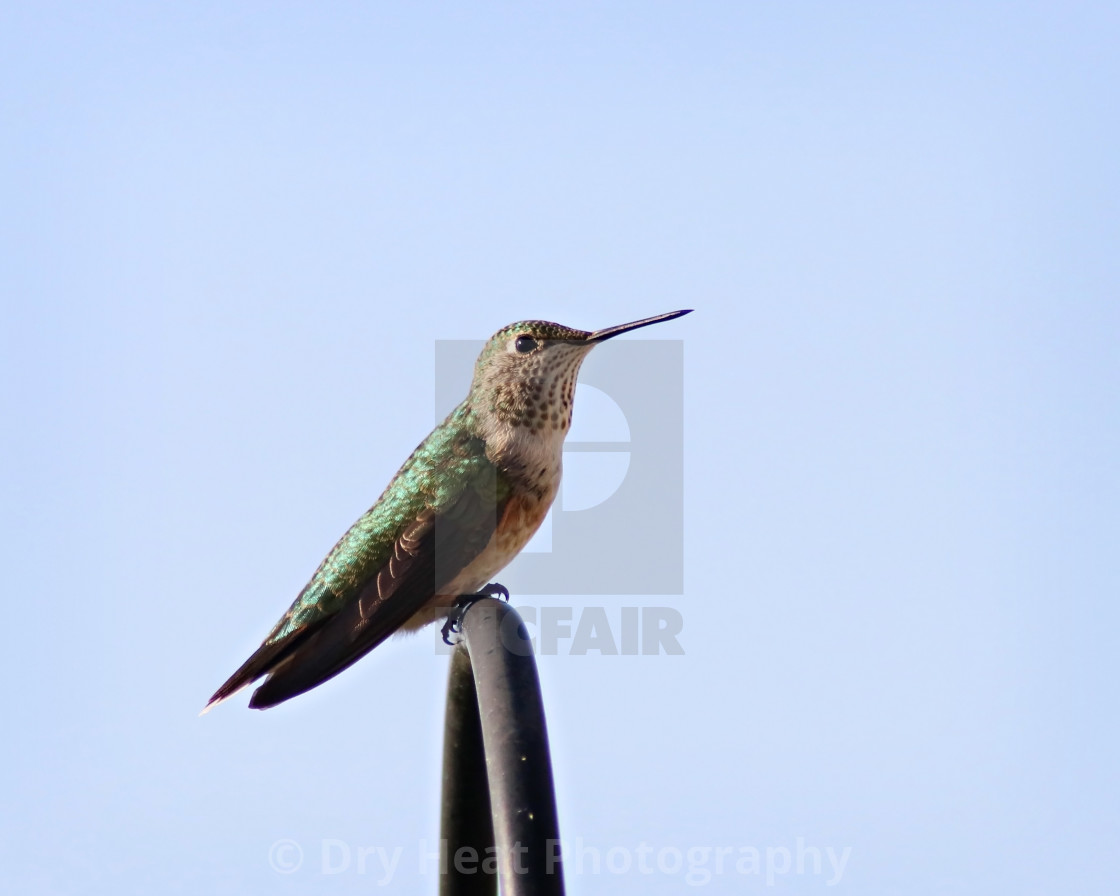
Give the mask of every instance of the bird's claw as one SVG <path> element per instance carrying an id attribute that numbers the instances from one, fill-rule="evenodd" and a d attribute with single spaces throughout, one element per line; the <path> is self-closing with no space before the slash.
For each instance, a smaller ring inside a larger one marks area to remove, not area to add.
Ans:
<path id="1" fill-rule="evenodd" d="M 450 636 L 454 634 L 460 634 L 463 615 L 468 607 L 476 601 L 485 597 L 499 597 L 507 602 L 510 598 L 510 593 L 506 587 L 498 583 L 488 583 L 475 593 L 460 595 L 458 600 L 449 613 L 446 621 L 441 630 L 442 639 L 449 646 L 455 646 Z"/>
<path id="2" fill-rule="evenodd" d="M 507 588 L 499 583 L 489 583 L 483 586 L 475 597 L 486 596 L 499 597 L 508 603 L 510 598 L 510 594 Z"/>
<path id="3" fill-rule="evenodd" d="M 461 612 L 457 608 L 453 608 L 441 630 L 442 640 L 449 646 L 455 646 L 450 637 L 451 634 L 457 634 L 460 630 L 459 625 L 461 621 Z"/>

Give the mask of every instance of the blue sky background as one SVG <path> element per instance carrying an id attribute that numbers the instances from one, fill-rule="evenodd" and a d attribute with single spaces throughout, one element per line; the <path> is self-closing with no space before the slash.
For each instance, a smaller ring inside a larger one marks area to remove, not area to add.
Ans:
<path id="1" fill-rule="evenodd" d="M 337 536 L 367 507 L 431 424 L 435 339 L 476 339 L 525 316 L 595 328 L 685 306 L 698 310 L 649 337 L 685 340 L 685 595 L 626 600 L 681 608 L 684 657 L 542 657 L 563 835 L 600 848 L 852 848 L 843 875 L 779 874 L 772 889 L 792 893 L 1101 893 L 1115 888 L 1119 792 L 1116 684 L 1120 524 L 1118 126 L 1120 15 L 1115 4 L 1055 3 L 76 4 L 43 2 L 0 10 L 0 243 L 3 561 L 6 572 L 5 735 L 0 742 L 0 890 L 13 893 L 366 893 L 382 875 L 372 866 L 323 875 L 322 840 L 405 849 L 392 885 L 400 892 L 435 892 L 436 878 L 417 874 L 419 842 L 436 838 L 445 664 L 426 636 L 390 642 L 331 684 L 269 713 L 248 712 L 242 696 L 200 720 L 195 713 L 285 609 Z M 568 875 L 571 893 L 680 892 L 685 873 Z M 765 878 L 730 869 L 701 888 L 715 893 L 767 888 Z M 268 851 L 286 837 L 306 851 L 299 871 L 277 874 Z"/>

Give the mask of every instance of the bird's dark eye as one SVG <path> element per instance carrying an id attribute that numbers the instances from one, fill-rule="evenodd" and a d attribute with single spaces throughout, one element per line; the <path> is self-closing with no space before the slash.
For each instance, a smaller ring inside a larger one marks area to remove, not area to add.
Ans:
<path id="1" fill-rule="evenodd" d="M 515 348 L 518 353 L 530 353 L 538 347 L 538 341 L 529 335 L 519 335 L 515 341 Z"/>

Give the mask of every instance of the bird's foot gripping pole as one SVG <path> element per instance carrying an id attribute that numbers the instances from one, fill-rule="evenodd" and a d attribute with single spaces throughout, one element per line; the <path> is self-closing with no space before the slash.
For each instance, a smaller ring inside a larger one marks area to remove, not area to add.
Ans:
<path id="1" fill-rule="evenodd" d="M 508 603 L 510 596 L 508 589 L 499 583 L 489 583 L 475 593 L 460 595 L 457 602 L 450 612 L 441 632 L 444 641 L 448 646 L 453 646 L 451 635 L 460 633 L 462 617 L 467 607 L 479 600 L 488 597 L 500 597 Z"/>

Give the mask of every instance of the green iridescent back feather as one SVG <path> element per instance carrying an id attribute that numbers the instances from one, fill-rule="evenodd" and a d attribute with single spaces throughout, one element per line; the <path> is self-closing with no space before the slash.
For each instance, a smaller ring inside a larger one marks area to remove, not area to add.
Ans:
<path id="1" fill-rule="evenodd" d="M 477 489 L 491 506 L 496 506 L 511 493 L 511 480 L 487 458 L 485 442 L 474 435 L 469 405 L 465 400 L 422 442 L 403 465 L 377 501 L 337 542 L 290 608 L 266 638 L 264 644 L 275 643 L 336 612 L 359 593 L 364 585 L 389 561 L 395 543 L 405 529 L 427 510 L 437 515 L 450 507 L 468 489 Z"/>

